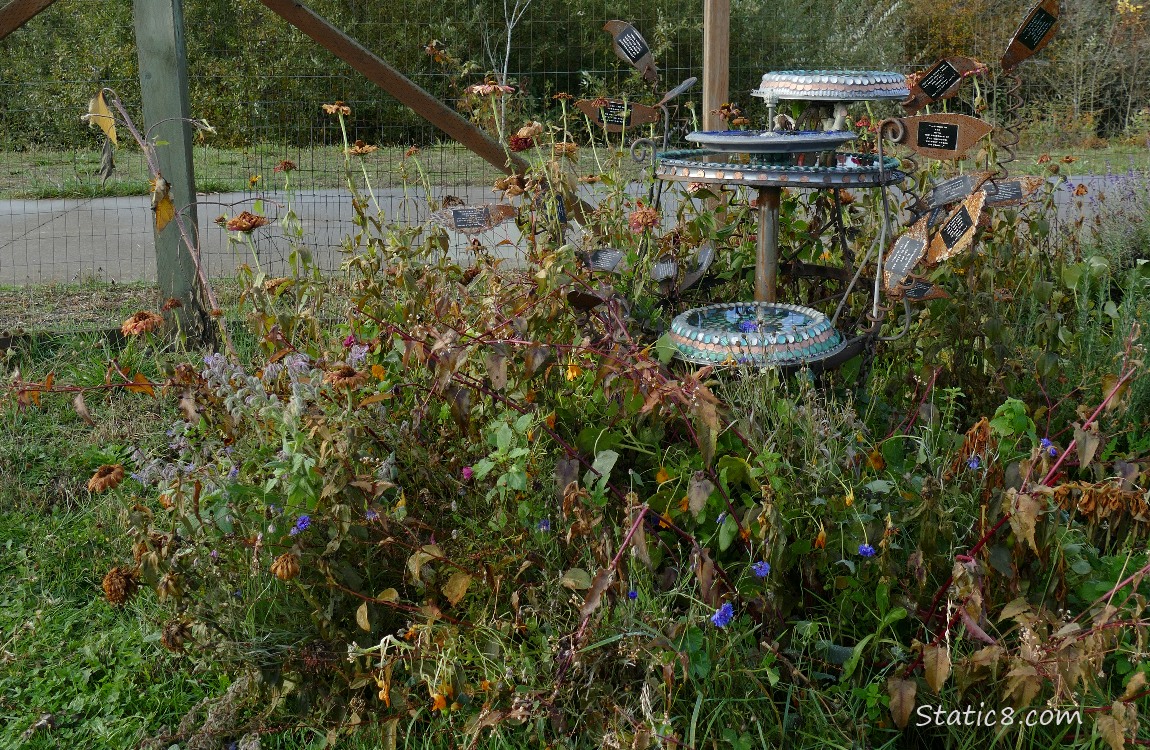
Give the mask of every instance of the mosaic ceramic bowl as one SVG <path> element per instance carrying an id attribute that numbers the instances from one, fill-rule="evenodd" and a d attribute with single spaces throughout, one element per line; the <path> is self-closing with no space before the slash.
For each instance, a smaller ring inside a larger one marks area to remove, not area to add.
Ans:
<path id="1" fill-rule="evenodd" d="M 816 310 L 802 306 L 772 303 L 724 303 L 688 310 L 672 320 L 670 336 L 681 358 L 699 364 L 735 364 L 751 366 L 790 365 L 814 362 L 832 356 L 843 349 L 846 342 L 827 317 Z"/>
<path id="2" fill-rule="evenodd" d="M 838 102 L 883 100 L 894 99 L 901 100 L 909 97 L 909 89 L 904 75 L 892 72 L 847 70 L 791 70 L 771 72 L 764 75 L 759 88 L 751 92 L 754 96 L 762 97 L 770 101 L 786 100 L 803 101 L 831 101 Z"/>
<path id="3" fill-rule="evenodd" d="M 715 152 L 746 153 L 791 153 L 833 150 L 857 137 L 855 133 L 847 131 L 696 131 L 687 135 L 686 140 L 697 143 L 702 147 Z"/>

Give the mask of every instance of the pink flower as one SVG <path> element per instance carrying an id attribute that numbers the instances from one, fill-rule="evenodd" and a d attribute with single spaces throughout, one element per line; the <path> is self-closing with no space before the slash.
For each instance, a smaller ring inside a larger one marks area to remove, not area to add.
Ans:
<path id="1" fill-rule="evenodd" d="M 472 467 L 468 466 L 463 468 L 461 473 L 463 480 L 468 482 L 472 479 L 474 475 L 474 471 Z"/>
<path id="2" fill-rule="evenodd" d="M 349 334 L 343 341 L 344 348 L 349 348 L 355 345 L 357 342 L 354 334 Z"/>
<path id="3" fill-rule="evenodd" d="M 659 216 L 656 210 L 652 208 L 641 206 L 629 215 L 629 226 L 632 231 L 636 233 L 640 233 L 646 230 L 656 227 L 659 223 Z"/>

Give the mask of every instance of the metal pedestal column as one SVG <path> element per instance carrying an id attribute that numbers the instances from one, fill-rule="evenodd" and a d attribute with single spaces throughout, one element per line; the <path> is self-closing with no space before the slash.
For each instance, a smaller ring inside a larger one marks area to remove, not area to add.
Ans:
<path id="1" fill-rule="evenodd" d="M 758 210 L 758 235 L 755 280 L 755 301 L 777 303 L 778 244 L 779 216 L 781 197 L 781 187 L 767 186 L 758 188 L 757 204 Z"/>

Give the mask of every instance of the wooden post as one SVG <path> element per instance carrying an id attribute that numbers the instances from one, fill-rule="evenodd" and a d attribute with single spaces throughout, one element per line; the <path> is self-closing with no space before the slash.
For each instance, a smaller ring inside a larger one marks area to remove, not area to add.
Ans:
<path id="1" fill-rule="evenodd" d="M 12 0 L 0 9 L 0 39 L 4 38 L 52 4 L 56 0 Z"/>
<path id="2" fill-rule="evenodd" d="M 529 167 L 526 161 L 514 154 L 508 155 L 502 146 L 478 128 L 378 57 L 297 0 L 261 0 L 262 3 L 392 96 L 494 166 L 507 174 L 526 172 Z"/>
<path id="3" fill-rule="evenodd" d="M 725 127 L 717 115 L 712 113 L 729 100 L 729 56 L 730 0 L 704 0 L 703 89 L 702 100 L 704 130 L 719 130 Z"/>
<path id="4" fill-rule="evenodd" d="M 198 224 L 192 154 L 192 128 L 188 121 L 190 110 L 182 0 L 134 0 L 134 24 L 139 63 L 145 131 L 150 130 L 150 139 L 167 142 L 155 149 L 160 172 L 171 186 L 170 195 L 177 211 L 181 213 L 192 243 L 198 243 Z M 160 232 L 155 233 L 158 281 L 162 297 L 178 299 L 183 305 L 176 310 L 182 328 L 191 340 L 206 343 L 211 340 L 213 331 L 197 286 L 195 263 L 182 241 L 177 221 L 173 220 Z"/>

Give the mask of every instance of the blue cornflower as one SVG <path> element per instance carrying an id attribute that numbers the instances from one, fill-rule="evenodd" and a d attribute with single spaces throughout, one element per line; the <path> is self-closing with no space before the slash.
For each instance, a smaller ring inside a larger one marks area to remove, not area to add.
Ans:
<path id="1" fill-rule="evenodd" d="M 770 564 L 766 561 L 760 561 L 752 564 L 752 570 L 755 576 L 759 578 L 764 578 L 768 576 L 771 570 Z"/>
<path id="2" fill-rule="evenodd" d="M 734 609 L 732 603 L 728 602 L 722 605 L 710 618 L 711 622 L 717 627 L 724 628 L 730 623 L 734 616 Z"/>
<path id="3" fill-rule="evenodd" d="M 632 600 L 636 600 L 638 597 L 638 591 L 632 588 L 628 591 L 627 595 L 628 599 Z"/>
<path id="4" fill-rule="evenodd" d="M 1054 457 L 1058 455 L 1058 450 L 1048 438 L 1041 438 L 1040 445 L 1042 449 L 1048 452 L 1051 457 Z"/>
<path id="5" fill-rule="evenodd" d="M 374 521 L 378 519 L 378 512 L 372 509 L 368 509 L 365 514 L 365 519 L 368 521 Z"/>
<path id="6" fill-rule="evenodd" d="M 549 519 L 545 518 L 538 522 L 537 527 L 539 531 L 545 532 L 549 532 L 551 529 L 551 523 Z"/>
<path id="7" fill-rule="evenodd" d="M 310 526 L 311 520 L 308 515 L 300 515 L 295 524 L 289 533 L 294 536 L 306 530 Z"/>
<path id="8" fill-rule="evenodd" d="M 237 479 L 239 471 L 238 466 L 233 465 L 228 473 L 228 479 L 233 481 Z"/>
<path id="9" fill-rule="evenodd" d="M 864 557 L 869 558 L 875 556 L 876 552 L 873 546 L 866 543 L 859 545 L 858 550 L 858 554 Z"/>
<path id="10" fill-rule="evenodd" d="M 980 457 L 976 454 L 970 457 L 967 462 L 967 466 L 972 470 L 976 470 L 980 468 L 981 464 Z"/>

